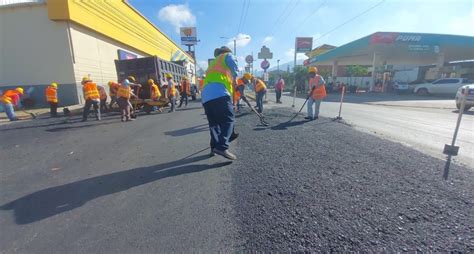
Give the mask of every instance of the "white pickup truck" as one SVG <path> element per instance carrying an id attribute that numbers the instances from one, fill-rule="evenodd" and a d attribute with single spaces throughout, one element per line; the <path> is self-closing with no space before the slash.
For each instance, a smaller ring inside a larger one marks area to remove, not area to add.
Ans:
<path id="1" fill-rule="evenodd" d="M 434 81 L 431 83 L 425 83 L 417 85 L 414 90 L 414 93 L 418 95 L 455 95 L 459 88 L 465 85 L 474 84 L 468 80 L 464 78 L 443 78 Z"/>

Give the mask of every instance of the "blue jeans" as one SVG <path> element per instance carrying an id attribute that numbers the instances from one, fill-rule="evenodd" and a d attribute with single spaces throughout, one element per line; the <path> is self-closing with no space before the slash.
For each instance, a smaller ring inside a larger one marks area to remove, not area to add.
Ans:
<path id="1" fill-rule="evenodd" d="M 18 120 L 15 114 L 13 104 L 9 103 L 10 104 L 2 104 L 5 112 L 10 121 L 14 121 Z"/>
<path id="2" fill-rule="evenodd" d="M 263 102 L 264 96 L 266 92 L 266 90 L 265 90 L 258 92 L 256 95 L 256 104 L 258 105 L 256 105 L 258 109 L 258 112 L 261 113 L 263 112 Z"/>
<path id="3" fill-rule="evenodd" d="M 323 100 L 316 100 L 311 97 L 310 97 L 307 102 L 307 109 L 308 117 L 312 118 L 313 120 L 315 117 L 319 117 L 320 106 L 322 101 Z M 315 106 L 315 112 L 313 115 L 313 103 Z"/>
<path id="4" fill-rule="evenodd" d="M 204 108 L 209 124 L 211 140 L 210 144 L 212 149 L 216 149 L 222 151 L 228 150 L 230 144 L 229 140 L 233 130 L 235 118 L 233 108 L 232 99 L 228 96 L 224 96 L 216 99 L 211 100 L 203 104 Z"/>

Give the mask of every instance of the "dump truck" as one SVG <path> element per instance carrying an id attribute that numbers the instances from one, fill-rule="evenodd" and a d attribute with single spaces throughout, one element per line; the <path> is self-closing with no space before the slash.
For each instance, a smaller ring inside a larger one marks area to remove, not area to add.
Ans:
<path id="1" fill-rule="evenodd" d="M 173 80 L 178 84 L 180 83 L 183 77 L 187 76 L 187 72 L 183 62 L 172 62 L 164 60 L 156 56 L 123 60 L 115 60 L 118 81 L 121 81 L 129 76 L 133 76 L 136 80 L 137 83 L 142 85 L 142 87 L 133 91 L 138 97 L 138 99 L 132 99 L 131 102 L 135 110 L 142 108 L 146 113 L 151 113 L 153 106 L 163 107 L 168 105 L 168 101 L 164 96 L 166 91 L 162 87 L 165 82 L 165 74 L 170 72 L 173 76 Z M 148 79 L 153 79 L 158 86 L 163 97 L 158 101 L 151 100 L 151 89 L 148 84 Z"/>

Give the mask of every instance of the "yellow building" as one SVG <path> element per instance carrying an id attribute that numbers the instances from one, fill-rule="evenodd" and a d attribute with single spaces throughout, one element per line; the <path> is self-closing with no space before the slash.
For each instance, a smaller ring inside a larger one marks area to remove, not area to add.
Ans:
<path id="1" fill-rule="evenodd" d="M 60 83 L 59 92 L 63 104 L 74 104 L 82 102 L 81 77 L 89 75 L 98 85 L 107 85 L 108 80 L 116 80 L 117 76 L 114 61 L 119 58 L 119 54 L 138 57 L 157 56 L 168 61 L 186 60 L 188 73 L 193 79 L 194 60 L 183 50 L 128 3 L 124 0 L 81 1 L 77 0 L 1 0 L 0 5 L 0 89 L 21 84 L 26 87 L 31 86 L 35 87 L 31 95 L 40 105 L 43 101 L 43 87 L 53 81 Z"/>

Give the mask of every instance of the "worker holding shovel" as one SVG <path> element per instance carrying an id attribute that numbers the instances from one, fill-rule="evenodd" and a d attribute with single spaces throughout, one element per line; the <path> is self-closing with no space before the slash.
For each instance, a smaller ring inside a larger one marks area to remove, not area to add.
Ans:
<path id="1" fill-rule="evenodd" d="M 323 98 L 327 96 L 325 86 L 325 82 L 322 76 L 316 73 L 319 71 L 316 67 L 310 67 L 308 71 L 309 73 L 309 91 L 307 103 L 307 111 L 308 115 L 304 118 L 311 121 L 319 118 L 320 106 Z M 313 103 L 315 106 L 315 111 L 313 114 Z"/>
<path id="2" fill-rule="evenodd" d="M 17 89 L 12 90 L 8 90 L 4 92 L 2 96 L 0 96 L 0 102 L 2 105 L 6 114 L 10 121 L 15 121 L 19 119 L 16 117 L 14 107 L 17 107 L 22 108 L 21 104 L 20 99 L 24 92 L 23 88 L 19 87 L 15 88 Z"/>

